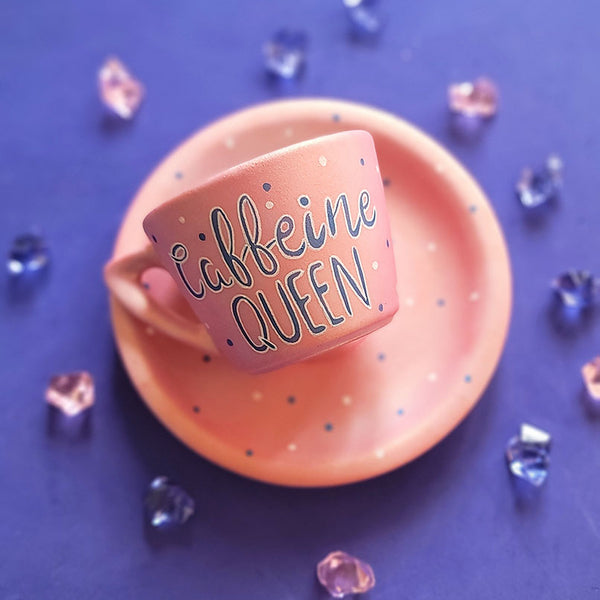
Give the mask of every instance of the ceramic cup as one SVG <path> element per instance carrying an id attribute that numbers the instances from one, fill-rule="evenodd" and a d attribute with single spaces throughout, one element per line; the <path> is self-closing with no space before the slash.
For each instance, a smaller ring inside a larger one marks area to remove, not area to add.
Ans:
<path id="1" fill-rule="evenodd" d="M 347 131 L 296 144 L 236 166 L 150 211 L 142 224 L 151 244 L 144 251 L 107 264 L 104 277 L 111 291 L 128 310 L 158 330 L 207 352 L 217 351 L 241 369 L 256 373 L 268 371 L 317 355 L 357 339 L 389 323 L 398 308 L 395 268 L 387 210 L 374 145 L 370 134 L 364 131 Z M 192 321 L 160 305 L 140 282 L 145 270 L 159 265 L 169 272 L 199 320 Z"/>

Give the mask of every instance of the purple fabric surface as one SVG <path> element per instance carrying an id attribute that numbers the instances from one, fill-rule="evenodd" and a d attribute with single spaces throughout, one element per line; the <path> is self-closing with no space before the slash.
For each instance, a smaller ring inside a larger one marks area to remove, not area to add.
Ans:
<path id="1" fill-rule="evenodd" d="M 340 2 L 219 1 L 214 3 L 149 1 L 3 0 L 0 9 L 0 191 L 1 195 L 0 248 L 7 248 L 13 236 L 38 224 L 46 234 L 53 251 L 53 266 L 37 289 L 25 289 L 0 276 L 0 508 L 0 597 L 4 599 L 204 598 L 323 599 L 314 574 L 315 563 L 333 549 L 344 549 L 372 563 L 378 582 L 369 599 L 587 599 L 600 595 L 600 419 L 589 416 L 581 401 L 580 365 L 600 351 L 600 314 L 593 315 L 579 327 L 562 327 L 553 311 L 547 282 L 569 266 L 599 270 L 600 174 L 599 4 L 579 0 L 559 4 L 541 1 L 380 2 L 388 22 L 378 45 L 351 43 Z M 370 482 L 329 490 L 289 490 L 252 482 L 219 469 L 188 451 L 155 420 L 132 388 L 115 353 L 101 271 L 126 206 L 143 178 L 172 147 L 199 127 L 233 110 L 285 94 L 338 97 L 380 106 L 415 123 L 449 148 L 476 176 L 494 204 L 507 237 L 514 267 L 515 303 L 510 337 L 498 373 L 476 409 L 445 441 L 409 466 Z M 503 461 L 504 444 L 524 420 L 549 430 L 554 438 L 551 473 L 541 493 L 525 499 L 516 494 Z M 487 73 L 498 82 L 502 96 L 500 114 L 477 138 L 455 135 L 445 109 L 446 83 Z M 92 371 L 97 381 L 97 403 L 85 429 L 69 436 L 50 418 L 41 398 L 50 374 L 82 368 Z M 185 486 L 197 500 L 197 515 L 180 534 L 159 537 L 143 527 L 141 495 L 153 476 L 165 473 Z M 120 125 L 105 117 L 96 97 L 95 74 L 105 56 L 114 53 L 121 57 L 147 86 L 147 98 L 135 122 Z M 540 163 L 553 150 L 565 158 L 566 182 L 563 201 L 541 221 L 526 220 L 512 190 L 522 165 Z M 284 24 L 309 30 L 308 67 L 303 81 L 285 92 L 265 81 L 259 48 L 267 36 Z M 400 60 L 405 48 L 413 49 L 410 62 Z"/>

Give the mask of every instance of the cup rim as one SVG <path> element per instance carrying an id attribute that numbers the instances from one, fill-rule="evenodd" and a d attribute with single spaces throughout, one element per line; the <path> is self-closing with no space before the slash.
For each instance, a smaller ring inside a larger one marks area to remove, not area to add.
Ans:
<path id="1" fill-rule="evenodd" d="M 152 210 L 144 217 L 143 222 L 144 229 L 149 220 L 158 214 L 178 204 L 182 201 L 202 190 L 206 190 L 222 181 L 238 174 L 259 164 L 263 164 L 280 158 L 288 154 L 291 154 L 302 148 L 319 145 L 333 138 L 341 138 L 358 135 L 366 135 L 373 141 L 371 134 L 367 131 L 362 129 L 352 129 L 316 137 L 289 145 L 258 156 L 228 168 L 212 176 L 196 187 L 187 190 L 167 200 Z"/>

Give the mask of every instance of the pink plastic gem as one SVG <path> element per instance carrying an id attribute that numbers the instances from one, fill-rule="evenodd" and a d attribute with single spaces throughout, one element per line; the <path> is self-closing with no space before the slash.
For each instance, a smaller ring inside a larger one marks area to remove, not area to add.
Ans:
<path id="1" fill-rule="evenodd" d="M 496 85 L 489 79 L 482 77 L 472 82 L 466 82 L 451 84 L 448 88 L 448 99 L 450 110 L 469 117 L 476 117 L 489 118 L 496 114 L 498 103 L 498 93 Z"/>
<path id="2" fill-rule="evenodd" d="M 326 588 L 330 595 L 336 598 L 342 598 L 347 595 L 367 592 L 374 587 L 375 583 L 374 573 L 370 565 L 342 551 L 335 551 L 326 556 L 317 566 L 317 576 L 320 583 Z"/>
<path id="3" fill-rule="evenodd" d="M 600 402 L 600 356 L 597 356 L 583 366 L 581 372 L 588 394 L 592 400 Z"/>
<path id="4" fill-rule="evenodd" d="M 87 372 L 73 372 L 75 373 L 56 375 L 51 379 L 46 392 L 46 401 L 60 410 L 68 416 L 73 416 L 92 406 L 94 402 L 94 384 L 92 376 Z"/>
<path id="5" fill-rule="evenodd" d="M 124 119 L 131 119 L 139 107 L 144 95 L 144 88 L 142 84 L 132 76 L 124 65 L 116 57 L 110 57 L 105 61 L 98 74 L 98 82 L 100 95 L 103 102 L 108 108 L 119 116 Z"/>

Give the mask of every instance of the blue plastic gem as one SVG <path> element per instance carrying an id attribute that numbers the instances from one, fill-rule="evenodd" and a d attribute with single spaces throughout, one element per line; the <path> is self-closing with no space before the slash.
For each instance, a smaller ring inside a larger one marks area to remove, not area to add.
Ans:
<path id="1" fill-rule="evenodd" d="M 535 208 L 546 204 L 557 199 L 559 197 L 562 186 L 562 180 L 563 164 L 561 159 L 555 155 L 551 155 L 547 160 L 543 168 L 535 171 L 530 168 L 526 168 L 523 170 L 520 178 L 516 185 L 516 191 L 519 199 L 522 205 L 527 208 Z"/>
<path id="2" fill-rule="evenodd" d="M 522 424 L 519 435 L 509 439 L 506 450 L 506 457 L 509 468 L 512 474 L 538 487 L 544 483 L 548 473 L 551 438 L 547 432 L 527 424 Z"/>
<path id="3" fill-rule="evenodd" d="M 185 490 L 170 481 L 167 477 L 159 476 L 152 481 L 148 489 L 145 499 L 145 507 L 148 520 L 151 526 L 161 529 L 168 529 L 173 528 L 184 523 L 194 514 L 195 508 L 194 500 L 189 496 Z"/>
<path id="4" fill-rule="evenodd" d="M 592 276 L 592 274 L 584 270 L 570 270 L 557 277 L 552 283 L 552 287 L 555 291 L 565 307 L 578 310 L 590 307 L 598 298 L 600 294 L 600 281 Z"/>
<path id="5" fill-rule="evenodd" d="M 307 36 L 303 31 L 284 30 L 277 31 L 270 41 L 264 44 L 263 50 L 265 61 L 265 66 L 268 72 L 277 77 L 284 79 L 293 79 L 299 76 L 305 63 L 305 53 L 307 45 Z"/>
<path id="6" fill-rule="evenodd" d="M 10 273 L 17 275 L 26 272 L 34 272 L 43 269 L 47 264 L 49 260 L 49 252 L 45 241 L 40 235 L 30 233 L 19 236 L 15 238 L 8 254 L 7 267 Z"/>
<path id="7" fill-rule="evenodd" d="M 358 37 L 370 38 L 375 36 L 381 31 L 381 22 L 374 9 L 377 0 L 343 0 L 344 5 L 351 23 L 354 34 Z"/>

